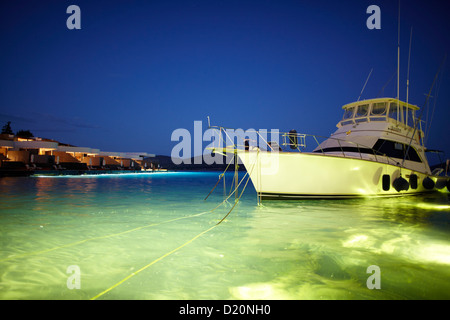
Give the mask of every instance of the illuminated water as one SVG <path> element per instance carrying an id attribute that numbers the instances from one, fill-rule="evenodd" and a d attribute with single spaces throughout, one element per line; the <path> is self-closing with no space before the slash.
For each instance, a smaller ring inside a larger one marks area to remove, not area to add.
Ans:
<path id="1" fill-rule="evenodd" d="M 207 201 L 203 200 L 218 180 L 219 173 L 169 173 L 111 176 L 0 178 L 0 299 L 308 299 L 450 299 L 450 202 L 448 194 L 439 193 L 427 196 L 364 200 L 317 200 L 282 202 L 268 201 L 258 208 L 254 188 L 249 184 L 241 201 L 222 224 L 213 227 L 231 208 L 235 196 L 229 198 L 229 203 L 211 212 L 224 199 L 222 180 Z M 372 265 L 379 266 L 381 288 L 369 290 L 367 286 L 367 268 Z M 79 275 L 67 269 L 76 265 L 79 269 L 80 288 L 68 289 L 68 278 Z M 225 178 L 229 192 L 232 175 Z"/>

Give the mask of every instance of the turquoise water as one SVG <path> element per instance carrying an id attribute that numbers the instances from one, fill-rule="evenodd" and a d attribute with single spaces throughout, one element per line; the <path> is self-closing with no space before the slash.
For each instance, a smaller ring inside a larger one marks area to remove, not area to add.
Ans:
<path id="1" fill-rule="evenodd" d="M 237 206 L 221 224 L 216 225 L 232 208 L 234 196 L 220 206 L 224 199 L 223 180 L 205 202 L 204 200 L 218 180 L 219 172 L 204 173 L 164 173 L 97 176 L 0 178 L 0 299 L 287 299 L 450 299 L 450 202 L 448 193 L 386 199 L 278 201 L 265 201 L 261 207 L 257 205 L 256 194 L 250 182 Z M 369 289 L 366 282 L 373 273 L 367 272 L 368 266 L 379 266 L 376 282 L 381 289 Z M 227 193 L 231 187 L 232 175 L 225 175 Z"/>

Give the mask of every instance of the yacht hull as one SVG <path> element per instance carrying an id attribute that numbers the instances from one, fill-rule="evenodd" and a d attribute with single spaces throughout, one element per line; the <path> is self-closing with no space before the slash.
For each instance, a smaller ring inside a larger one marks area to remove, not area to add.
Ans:
<path id="1" fill-rule="evenodd" d="M 399 167 L 394 165 L 356 158 L 345 157 L 333 155 L 316 153 L 307 153 L 252 151 L 237 150 L 238 155 L 245 167 L 259 196 L 263 199 L 270 199 L 337 198 L 381 197 L 423 193 L 433 191 L 424 181 L 428 176 L 427 174 Z M 403 184 L 395 180 L 400 177 L 406 180 L 408 188 Z M 435 177 L 432 182 L 437 182 Z"/>

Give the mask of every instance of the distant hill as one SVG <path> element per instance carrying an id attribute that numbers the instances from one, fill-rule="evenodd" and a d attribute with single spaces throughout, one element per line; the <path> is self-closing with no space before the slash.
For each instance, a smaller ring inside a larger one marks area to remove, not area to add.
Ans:
<path id="1" fill-rule="evenodd" d="M 222 158 L 222 164 L 217 164 L 215 163 L 211 165 L 204 163 L 202 156 L 199 156 L 190 158 L 190 164 L 186 163 L 186 160 L 180 164 L 174 164 L 170 156 L 161 155 L 157 155 L 154 157 L 150 158 L 152 162 L 155 162 L 159 164 L 161 168 L 176 171 L 224 171 L 229 163 L 233 157 L 232 155 L 228 156 L 224 156 L 216 155 Z M 245 168 L 243 164 L 239 164 L 239 171 L 245 171 Z M 232 163 L 228 170 L 234 170 L 234 163 Z"/>

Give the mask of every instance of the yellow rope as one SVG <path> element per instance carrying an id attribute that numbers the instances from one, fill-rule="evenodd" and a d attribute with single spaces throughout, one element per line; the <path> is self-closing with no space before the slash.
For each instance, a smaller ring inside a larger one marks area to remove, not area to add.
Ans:
<path id="1" fill-rule="evenodd" d="M 233 161 L 230 161 L 227 166 L 225 170 L 222 174 L 219 175 L 219 179 L 216 184 L 210 192 L 206 197 L 204 200 L 206 200 L 217 186 L 220 181 L 224 176 L 229 167 L 232 162 Z M 224 180 L 225 182 L 225 179 Z"/>
<path id="2" fill-rule="evenodd" d="M 161 260 L 177 251 L 189 244 L 201 236 L 218 226 L 218 224 L 217 224 L 200 233 L 193 238 L 178 247 L 158 258 L 154 260 L 145 266 L 133 273 L 129 275 L 123 279 L 107 289 L 93 297 L 91 300 L 95 300 L 106 293 L 112 290 L 113 289 L 144 270 Z"/>
<path id="3" fill-rule="evenodd" d="M 121 232 L 87 239 L 48 249 L 32 252 L 1 259 L 0 262 L 16 258 L 20 258 L 25 256 L 41 254 L 53 251 L 58 249 L 70 247 L 90 241 L 109 238 L 129 233 L 135 231 L 150 227 L 172 222 L 178 220 L 191 218 L 203 215 L 207 213 L 211 213 L 223 204 L 233 195 L 244 180 L 248 172 L 247 172 L 235 188 L 233 192 L 221 203 L 212 210 L 196 214 L 190 216 L 180 217 L 161 222 L 139 227 Z M 231 209 L 217 224 L 202 232 L 183 244 L 169 252 L 154 260 L 145 266 L 133 273 L 129 275 L 120 281 L 92 298 L 90 300 L 94 300 L 105 294 L 134 276 L 161 260 L 179 250 L 213 229 L 223 222 L 231 212 L 239 201 L 243 194 L 250 179 L 250 174 L 242 191 L 238 198 L 236 199 L 235 203 Z M 254 166 L 253 166 L 251 171 L 253 171 Z"/>
<path id="4" fill-rule="evenodd" d="M 172 222 L 183 219 L 187 219 L 203 215 L 214 211 L 223 204 L 233 195 L 235 191 L 234 191 L 223 201 L 213 209 L 209 211 L 203 212 L 196 214 L 190 216 L 180 217 L 157 223 L 150 224 L 145 226 L 141 226 L 136 228 L 113 234 L 90 238 L 71 243 L 43 250 L 26 253 L 5 258 L 0 260 L 1 262 L 13 259 L 20 258 L 28 256 L 42 254 L 57 250 L 59 249 L 66 248 L 81 244 L 86 242 L 91 241 L 109 238 L 118 236 L 139 230 Z M 241 184 L 245 177 L 248 173 L 245 174 L 238 186 Z"/>
<path id="5" fill-rule="evenodd" d="M 243 194 L 247 185 L 249 180 L 250 180 L 250 175 L 247 179 L 247 182 L 245 184 L 243 189 L 241 193 L 235 202 L 235 203 L 231 209 L 217 224 L 218 225 L 224 221 L 228 216 L 234 208 L 239 201 Z M 241 181 L 242 183 L 242 180 Z"/>
<path id="6" fill-rule="evenodd" d="M 234 208 L 239 201 L 243 194 L 250 179 L 250 175 L 249 175 L 242 191 L 231 209 L 218 223 L 206 230 L 200 233 L 188 241 L 178 247 L 156 259 L 151 262 L 135 272 L 132 273 L 107 289 L 90 299 L 95 300 L 118 286 L 149 267 L 158 262 L 189 244 L 195 240 L 213 229 L 222 223 L 228 216 Z M 238 187 L 243 181 L 248 172 L 247 172 L 241 180 L 237 186 Z M 254 166 L 253 166 L 251 171 L 253 171 Z M 212 213 L 217 207 L 215 209 L 211 210 Z M 231 197 L 232 193 L 228 196 Z M 236 188 L 233 193 L 236 192 Z M 226 200 L 221 203 L 223 204 Z"/>
<path id="7" fill-rule="evenodd" d="M 191 218 L 206 214 L 212 211 L 207 211 L 203 212 L 189 216 L 181 217 L 176 218 L 165 221 L 159 223 L 155 223 L 143 226 L 117 233 L 96 237 L 86 239 L 71 243 L 43 250 L 26 253 L 9 257 L 8 258 L 0 259 L 0 262 L 32 255 L 42 254 L 60 249 L 69 247 L 84 243 L 90 241 L 104 239 L 119 236 L 125 234 L 142 229 L 160 225 L 167 223 L 173 222 L 178 220 Z"/>

